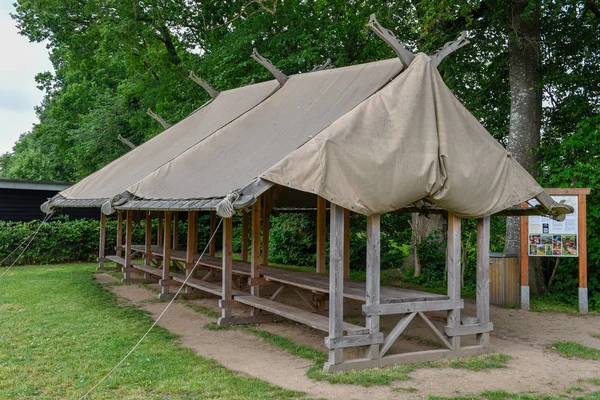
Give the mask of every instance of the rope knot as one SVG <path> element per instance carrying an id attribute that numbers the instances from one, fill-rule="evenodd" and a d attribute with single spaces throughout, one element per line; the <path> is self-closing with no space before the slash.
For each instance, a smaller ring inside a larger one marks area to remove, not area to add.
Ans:
<path id="1" fill-rule="evenodd" d="M 230 191 L 216 206 L 216 214 L 223 218 L 229 218 L 233 217 L 236 213 L 234 206 L 235 201 L 236 201 L 240 198 L 240 194 L 236 191 Z"/>

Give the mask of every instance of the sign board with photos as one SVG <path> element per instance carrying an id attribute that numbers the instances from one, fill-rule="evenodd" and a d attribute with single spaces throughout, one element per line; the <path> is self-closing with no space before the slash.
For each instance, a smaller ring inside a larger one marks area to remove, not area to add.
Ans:
<path id="1" fill-rule="evenodd" d="M 578 235 L 578 195 L 555 195 L 551 197 L 557 202 L 563 201 L 574 208 L 574 213 L 568 214 L 564 220 L 559 222 L 547 217 L 539 216 L 528 216 L 528 256 L 575 257 L 579 256 Z M 534 206 L 534 201 L 529 202 Z"/>

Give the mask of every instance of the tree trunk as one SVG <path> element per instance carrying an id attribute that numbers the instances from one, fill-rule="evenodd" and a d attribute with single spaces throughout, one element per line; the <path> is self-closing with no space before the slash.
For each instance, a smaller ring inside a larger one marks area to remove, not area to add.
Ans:
<path id="1" fill-rule="evenodd" d="M 508 19 L 509 25 L 509 75 L 511 95 L 510 125 L 508 143 L 508 150 L 512 155 L 532 176 L 536 177 L 537 150 L 540 144 L 541 115 L 542 105 L 541 80 L 542 76 L 540 44 L 541 40 L 540 29 L 540 6 L 530 7 L 530 1 L 524 0 L 511 0 Z M 505 252 L 519 253 L 519 217 L 508 217 L 507 222 L 506 233 Z M 530 285 L 532 294 L 538 294 L 544 291 L 544 283 L 541 260 L 532 259 L 530 263 Z"/>
<path id="2" fill-rule="evenodd" d="M 421 267 L 418 255 L 418 248 L 422 241 L 432 234 L 438 232 L 440 236 L 440 240 L 443 241 L 445 237 L 444 221 L 444 215 L 434 214 L 427 216 L 414 213 L 412 215 L 412 235 L 410 252 L 401 269 L 404 270 L 410 266 L 414 266 L 414 276 L 419 276 L 421 272 Z"/>

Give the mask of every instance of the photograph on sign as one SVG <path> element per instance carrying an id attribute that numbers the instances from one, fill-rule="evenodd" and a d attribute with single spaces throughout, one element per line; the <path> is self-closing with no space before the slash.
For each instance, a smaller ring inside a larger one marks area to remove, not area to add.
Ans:
<path id="1" fill-rule="evenodd" d="M 575 195 L 557 195 L 551 197 L 557 202 L 563 202 L 573 207 L 575 211 L 571 214 L 568 214 L 563 221 L 556 221 L 550 218 L 541 216 L 528 216 L 528 237 L 529 241 L 528 254 L 531 256 L 578 257 L 578 197 Z M 530 201 L 531 205 L 536 205 L 536 201 Z"/>

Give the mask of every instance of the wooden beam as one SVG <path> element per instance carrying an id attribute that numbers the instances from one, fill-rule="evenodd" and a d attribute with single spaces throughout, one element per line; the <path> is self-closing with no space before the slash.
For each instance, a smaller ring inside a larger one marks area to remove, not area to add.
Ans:
<path id="1" fill-rule="evenodd" d="M 103 269 L 104 267 L 105 254 L 106 238 L 106 215 L 100 210 L 100 225 L 99 240 L 98 261 L 98 265 L 97 269 Z"/>
<path id="2" fill-rule="evenodd" d="M 263 197 L 263 204 L 262 215 L 263 213 L 262 222 L 262 228 L 263 232 L 262 243 L 262 265 L 268 266 L 269 260 L 268 256 L 269 242 L 270 218 L 270 214 L 271 206 L 270 201 L 270 197 L 267 192 Z"/>
<path id="3" fill-rule="evenodd" d="M 123 252 L 122 244 L 123 234 L 123 213 L 120 209 L 118 212 L 117 210 L 117 229 L 116 246 L 115 255 L 119 257 L 121 257 Z"/>
<path id="4" fill-rule="evenodd" d="M 248 262 L 248 252 L 249 230 L 249 217 L 248 212 L 245 208 L 242 212 L 242 227 L 241 250 L 241 262 Z"/>
<path id="5" fill-rule="evenodd" d="M 448 230 L 446 262 L 447 270 L 447 286 L 448 296 L 450 300 L 460 300 L 461 296 L 461 219 L 453 214 L 448 212 Z M 454 328 L 460 326 L 461 322 L 461 313 L 459 307 L 447 312 L 447 326 Z M 460 350 L 460 335 L 449 339 L 454 351 Z"/>
<path id="6" fill-rule="evenodd" d="M 344 267 L 343 265 L 344 273 L 344 279 L 349 279 L 350 275 L 350 210 L 344 208 L 344 242 L 343 246 L 344 256 Z"/>
<path id="7" fill-rule="evenodd" d="M 163 217 L 162 213 L 159 213 L 158 220 L 158 224 L 157 241 L 157 245 L 161 247 L 163 246 Z"/>
<path id="8" fill-rule="evenodd" d="M 146 265 L 151 266 L 152 261 L 153 257 L 152 252 L 152 218 L 151 213 L 147 210 L 145 217 L 145 244 L 144 257 Z"/>
<path id="9" fill-rule="evenodd" d="M 232 218 L 223 218 L 223 245 L 222 268 L 222 300 L 226 302 L 232 301 L 232 269 L 233 265 L 232 258 Z M 225 306 L 221 310 L 221 317 L 218 322 L 220 325 L 229 320 L 232 316 L 232 310 L 230 306 L 225 305 L 229 303 L 221 303 Z"/>
<path id="10" fill-rule="evenodd" d="M 131 266 L 132 254 L 131 248 L 132 246 L 132 217 L 133 211 L 126 211 L 126 227 L 125 250 L 125 255 L 124 253 L 125 262 L 123 266 L 123 281 L 127 281 L 131 278 L 130 273 L 127 269 Z"/>
<path id="11" fill-rule="evenodd" d="M 261 244 L 261 237 L 260 233 L 261 227 L 261 202 L 259 198 L 252 207 L 251 218 L 251 233 L 252 237 L 251 256 L 251 278 L 260 278 L 260 268 L 261 264 L 260 260 Z M 251 293 L 253 296 L 260 297 L 260 285 L 251 285 Z M 258 309 L 253 309 L 252 313 L 258 313 Z"/>
<path id="12" fill-rule="evenodd" d="M 330 260 L 329 283 L 330 288 L 329 299 L 329 340 L 336 340 L 343 337 L 343 290 L 344 278 L 343 274 L 344 256 L 344 209 L 331 202 L 330 213 Z M 336 365 L 343 362 L 343 349 L 338 348 L 329 350 L 329 355 L 328 364 Z"/>
<path id="13" fill-rule="evenodd" d="M 366 277 L 366 307 L 380 306 L 380 215 L 367 216 L 367 246 L 366 250 L 367 254 Z M 379 316 L 367 316 L 365 319 L 367 328 L 369 329 L 370 335 L 378 335 L 380 327 L 380 320 Z M 373 343 L 367 349 L 366 358 L 370 359 L 379 358 L 379 343 Z"/>
<path id="14" fill-rule="evenodd" d="M 195 264 L 194 260 L 194 256 L 196 252 L 198 245 L 198 211 L 188 211 L 187 241 L 186 246 L 186 261 L 185 265 L 186 273 L 186 277 L 192 275 L 193 269 Z M 190 294 L 192 292 L 192 288 L 190 286 L 186 286 L 185 291 L 186 294 Z"/>
<path id="15" fill-rule="evenodd" d="M 588 289 L 587 266 L 587 224 L 586 226 L 587 215 L 586 194 L 579 194 L 578 197 L 578 242 L 579 252 L 578 262 L 579 270 L 579 312 L 584 313 L 588 313 Z"/>
<path id="16" fill-rule="evenodd" d="M 528 248 L 529 244 L 528 235 L 528 216 L 520 216 L 520 263 L 521 275 L 520 279 L 521 283 L 521 293 L 520 298 L 521 308 L 527 310 L 530 308 L 529 293 L 529 261 Z M 524 208 L 528 207 L 527 203 L 522 203 L 520 207 Z"/>
<path id="17" fill-rule="evenodd" d="M 316 257 L 316 272 L 322 274 L 326 274 L 326 211 L 327 201 L 323 198 L 317 195 L 317 219 L 316 224 L 317 228 L 316 243 L 317 252 Z"/>
<path id="18" fill-rule="evenodd" d="M 476 297 L 477 317 L 481 325 L 486 326 L 489 324 L 489 309 L 490 300 L 489 296 L 490 292 L 489 284 L 490 278 L 490 217 L 488 216 L 477 220 L 477 260 L 476 283 Z M 485 332 L 477 335 L 477 341 L 479 345 L 486 347 L 489 345 L 489 333 Z"/>
<path id="19" fill-rule="evenodd" d="M 215 211 L 211 211 L 210 214 L 210 237 L 212 238 L 214 234 L 216 227 L 216 216 Z M 216 248 L 216 241 L 212 240 L 209 245 L 209 256 L 213 257 L 215 256 Z"/>
<path id="20" fill-rule="evenodd" d="M 179 213 L 180 212 L 177 211 L 173 212 L 173 230 L 172 249 L 174 250 L 178 250 L 179 246 Z"/>
<path id="21" fill-rule="evenodd" d="M 172 299 L 173 295 L 169 293 L 169 287 L 168 282 L 171 278 L 170 275 L 171 253 L 171 239 L 172 211 L 164 211 L 164 234 L 163 259 L 162 277 L 161 282 L 165 283 L 163 286 L 161 283 L 161 292 L 158 298 L 165 300 Z"/>
<path id="22" fill-rule="evenodd" d="M 380 357 L 383 357 L 407 327 L 417 314 L 415 311 L 415 313 L 411 313 L 404 316 L 400 320 L 397 324 L 385 339 L 381 347 Z"/>
<path id="23" fill-rule="evenodd" d="M 367 316 L 376 316 L 402 314 L 416 312 L 445 311 L 455 309 L 460 309 L 464 308 L 464 300 L 460 299 L 456 300 L 437 300 L 391 303 L 372 305 L 366 304 L 362 306 L 363 315 Z"/>
<path id="24" fill-rule="evenodd" d="M 375 334 L 361 335 L 346 336 L 334 340 L 330 340 L 327 336 L 325 339 L 325 345 L 328 349 L 345 348 L 364 346 L 368 346 L 370 347 L 375 346 L 379 347 L 379 344 L 383 343 L 383 333 L 379 333 Z"/>

